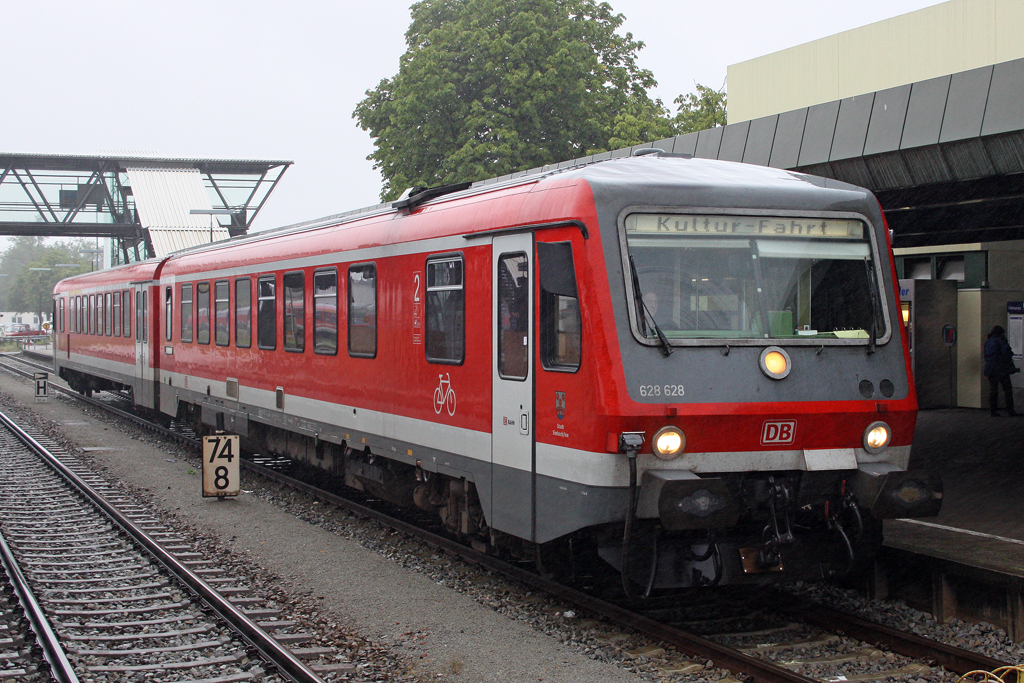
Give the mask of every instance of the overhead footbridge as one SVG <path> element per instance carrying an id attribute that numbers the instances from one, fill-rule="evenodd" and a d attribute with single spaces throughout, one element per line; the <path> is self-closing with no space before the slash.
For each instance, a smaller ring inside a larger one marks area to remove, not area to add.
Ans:
<path id="1" fill-rule="evenodd" d="M 117 262 L 125 263 L 163 255 L 176 250 L 246 233 L 292 161 L 196 159 L 125 156 L 86 156 L 0 152 L 0 235 L 62 237 L 102 237 L 112 239 Z"/>

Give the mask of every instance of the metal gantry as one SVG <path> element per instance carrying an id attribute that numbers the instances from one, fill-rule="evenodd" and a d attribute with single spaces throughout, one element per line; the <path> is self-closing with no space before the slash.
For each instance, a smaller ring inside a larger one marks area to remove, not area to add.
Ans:
<path id="1" fill-rule="evenodd" d="M 147 225 L 142 221 L 129 176 L 129 169 L 177 169 L 199 173 L 212 207 L 230 211 L 228 230 L 231 235 L 245 234 L 292 161 L 191 159 L 127 156 L 85 156 L 38 154 L 0 153 L 0 235 L 70 237 L 103 237 L 112 239 L 116 261 L 123 263 L 157 256 Z"/>

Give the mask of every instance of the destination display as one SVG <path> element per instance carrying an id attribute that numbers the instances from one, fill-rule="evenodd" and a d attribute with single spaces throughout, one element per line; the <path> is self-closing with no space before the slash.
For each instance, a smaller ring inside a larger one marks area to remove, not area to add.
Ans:
<path id="1" fill-rule="evenodd" d="M 860 220 L 757 216 L 737 216 L 698 214 L 631 214 L 625 219 L 626 234 L 659 235 L 681 234 L 688 235 L 743 236 L 788 237 L 838 239 L 863 239 L 865 226 Z"/>

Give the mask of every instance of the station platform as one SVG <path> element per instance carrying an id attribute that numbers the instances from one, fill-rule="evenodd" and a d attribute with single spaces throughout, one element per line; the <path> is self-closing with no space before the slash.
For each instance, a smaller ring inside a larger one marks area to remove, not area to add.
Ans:
<path id="1" fill-rule="evenodd" d="M 956 617 L 988 621 L 1006 629 L 1017 640 L 1024 640 L 1024 417 L 992 417 L 986 409 L 938 409 L 919 412 L 910 468 L 928 468 L 940 472 L 944 486 L 943 507 L 938 517 L 916 520 L 887 520 L 884 524 L 885 547 L 882 556 L 885 578 L 879 577 L 878 597 L 895 594 L 928 609 L 940 620 Z"/>

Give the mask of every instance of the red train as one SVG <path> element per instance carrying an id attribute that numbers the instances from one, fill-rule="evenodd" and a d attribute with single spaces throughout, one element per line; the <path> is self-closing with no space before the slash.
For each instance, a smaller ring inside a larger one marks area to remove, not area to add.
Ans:
<path id="1" fill-rule="evenodd" d="M 414 192 L 383 208 L 246 236 L 60 282 L 55 289 L 56 371 L 78 391 L 129 390 L 136 404 L 210 428 L 241 434 L 250 449 L 295 458 L 394 503 L 436 511 L 447 528 L 475 543 L 530 557 L 569 547 L 593 549 L 624 574 L 629 590 L 809 578 L 845 571 L 878 548 L 883 518 L 934 515 L 941 502 L 941 484 L 932 474 L 907 471 L 917 407 L 897 299 L 887 230 L 877 202 L 868 191 L 846 184 L 774 169 L 653 153 L 503 181 Z"/>

